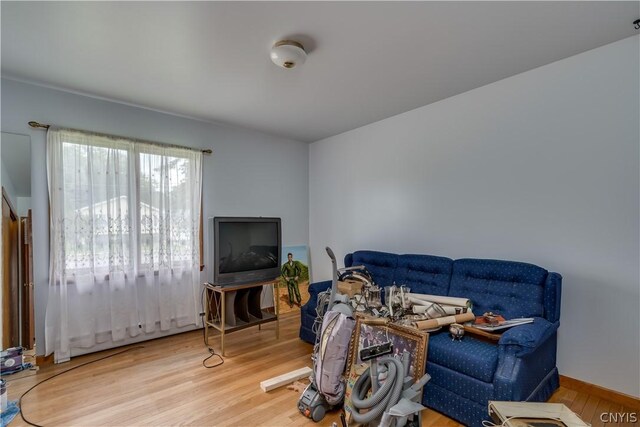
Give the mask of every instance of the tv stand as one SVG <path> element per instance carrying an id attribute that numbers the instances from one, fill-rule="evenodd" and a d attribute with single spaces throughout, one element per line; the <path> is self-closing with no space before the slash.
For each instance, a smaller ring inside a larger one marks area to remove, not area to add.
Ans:
<path id="1" fill-rule="evenodd" d="M 277 279 L 271 281 L 257 282 L 238 285 L 222 286 L 209 283 L 205 284 L 205 296 L 206 300 L 204 321 L 205 335 L 205 342 L 209 344 L 209 326 L 220 331 L 221 353 L 225 356 L 224 343 L 225 334 L 257 325 L 260 329 L 262 324 L 276 322 L 276 339 L 279 339 L 279 320 L 278 316 L 279 306 L 279 292 Z M 274 299 L 274 313 L 261 309 L 261 295 L 263 286 L 272 286 Z"/>

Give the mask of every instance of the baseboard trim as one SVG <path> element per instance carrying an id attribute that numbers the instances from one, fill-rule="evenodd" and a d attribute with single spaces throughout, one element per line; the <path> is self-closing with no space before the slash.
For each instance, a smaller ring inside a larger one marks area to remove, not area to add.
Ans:
<path id="1" fill-rule="evenodd" d="M 48 356 L 36 356 L 36 364 L 38 367 L 42 367 L 55 364 L 54 363 L 54 355 L 52 354 Z"/>
<path id="2" fill-rule="evenodd" d="M 582 392 L 620 404 L 630 409 L 640 410 L 640 399 L 617 391 L 612 390 L 576 379 L 562 375 L 560 375 L 560 385 L 569 389 Z"/>

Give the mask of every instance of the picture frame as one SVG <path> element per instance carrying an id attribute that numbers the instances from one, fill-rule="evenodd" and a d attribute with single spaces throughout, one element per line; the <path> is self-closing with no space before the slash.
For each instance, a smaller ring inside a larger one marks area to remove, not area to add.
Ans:
<path id="1" fill-rule="evenodd" d="M 357 315 L 355 329 L 351 338 L 349 355 L 347 361 L 347 378 L 352 377 L 352 373 L 359 375 L 369 366 L 369 362 L 362 362 L 358 356 L 361 349 L 371 345 L 380 344 L 388 339 L 393 343 L 394 353 L 399 358 L 404 349 L 409 352 L 410 374 L 415 382 L 424 375 L 426 367 L 426 360 L 428 341 L 428 334 L 417 329 L 399 325 L 390 322 L 382 323 L 380 319 L 367 316 Z"/>
<path id="2" fill-rule="evenodd" d="M 394 352 L 398 356 L 405 348 L 409 353 L 410 374 L 415 382 L 424 375 L 426 368 L 426 360 L 428 344 L 428 333 L 416 329 L 387 322 L 382 319 L 357 314 L 355 328 L 351 338 L 349 355 L 347 359 L 346 380 L 346 386 L 344 412 L 348 423 L 350 422 L 352 409 L 351 394 L 353 387 L 359 376 L 363 374 L 370 364 L 369 362 L 362 362 L 359 358 L 359 351 L 369 345 L 380 344 L 388 338 L 393 344 Z"/>
<path id="3" fill-rule="evenodd" d="M 281 257 L 282 260 L 281 269 L 288 263 L 288 255 L 291 254 L 293 263 L 297 266 L 297 270 L 298 278 L 295 282 L 295 289 L 290 288 L 285 280 L 284 273 L 278 278 L 277 286 L 279 287 L 279 307 L 278 314 L 281 314 L 298 311 L 307 303 L 310 297 L 308 288 L 310 283 L 309 250 L 307 246 L 303 245 L 297 246 L 283 246 Z"/>

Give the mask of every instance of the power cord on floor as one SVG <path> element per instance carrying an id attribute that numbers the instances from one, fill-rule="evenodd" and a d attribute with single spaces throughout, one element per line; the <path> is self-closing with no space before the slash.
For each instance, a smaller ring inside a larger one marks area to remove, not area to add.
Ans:
<path id="1" fill-rule="evenodd" d="M 491 421 L 485 420 L 482 421 L 482 427 L 508 427 L 513 424 L 508 423 L 512 420 L 523 419 L 528 419 L 520 415 L 514 416 L 508 417 L 500 424 L 496 424 Z M 543 421 L 551 420 L 563 423 L 562 419 L 552 416 L 548 417 L 540 418 L 542 422 Z"/>
<path id="2" fill-rule="evenodd" d="M 216 353 L 214 349 L 210 347 L 206 339 L 205 332 L 206 324 L 203 324 L 203 341 L 208 350 L 210 355 L 204 359 L 202 363 L 204 367 L 209 369 L 214 368 L 220 366 L 224 363 L 224 359 L 221 355 Z M 206 290 L 204 285 L 201 296 L 201 301 L 202 317 L 206 311 L 204 309 L 204 295 Z M 219 362 L 213 365 L 207 365 L 206 361 L 210 359 L 215 356 L 219 357 Z M 203 322 L 205 322 L 209 319 L 203 319 Z M 210 301 L 207 301 L 207 304 L 210 304 Z"/>
<path id="3" fill-rule="evenodd" d="M 132 350 L 144 348 L 144 346 L 135 346 L 137 347 L 132 347 L 119 352 L 114 353 L 88 362 L 83 363 L 53 375 L 37 383 L 30 388 L 26 391 L 20 396 L 19 401 L 20 413 L 23 420 L 28 424 L 35 427 L 44 427 L 28 420 L 24 413 L 23 408 L 22 402 L 24 397 L 31 391 L 39 385 L 63 374 L 81 367 L 124 353 Z"/>
<path id="4" fill-rule="evenodd" d="M 219 366 L 223 364 L 224 360 L 221 355 L 217 354 L 213 348 L 209 347 L 208 346 L 208 350 L 210 354 L 210 355 L 204 359 L 202 363 L 205 368 L 214 368 Z M 208 360 L 216 355 L 220 359 L 219 362 L 213 365 L 207 365 L 206 362 Z"/>

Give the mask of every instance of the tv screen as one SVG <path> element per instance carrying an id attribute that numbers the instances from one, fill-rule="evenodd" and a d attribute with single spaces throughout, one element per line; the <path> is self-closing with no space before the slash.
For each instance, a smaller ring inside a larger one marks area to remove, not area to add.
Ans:
<path id="1" fill-rule="evenodd" d="M 280 274 L 281 230 L 281 223 L 280 218 L 250 218 L 216 217 L 213 222 L 214 244 L 214 283 L 224 285 L 263 281 L 274 279 Z"/>

